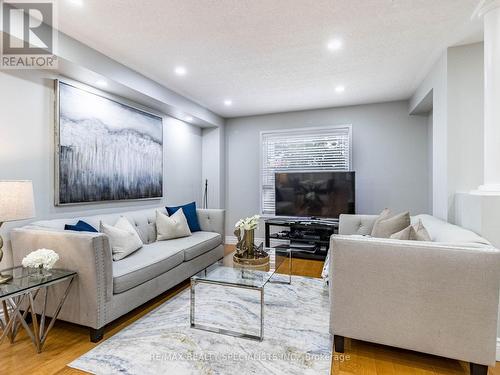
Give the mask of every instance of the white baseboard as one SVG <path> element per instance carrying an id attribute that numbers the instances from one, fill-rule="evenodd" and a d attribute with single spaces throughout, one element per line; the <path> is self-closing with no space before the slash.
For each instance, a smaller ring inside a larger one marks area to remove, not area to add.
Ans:
<path id="1" fill-rule="evenodd" d="M 496 348 L 496 360 L 499 361 L 500 361 L 500 337 L 497 337 Z"/>
<path id="2" fill-rule="evenodd" d="M 237 240 L 235 236 L 226 236 L 225 239 L 225 244 L 235 245 L 237 242 Z M 255 238 L 255 243 L 258 244 L 262 242 L 265 242 L 265 239 L 263 238 Z"/>
<path id="3" fill-rule="evenodd" d="M 226 236 L 225 239 L 225 244 L 233 245 L 236 244 L 237 240 L 236 242 L 236 237 L 234 236 Z"/>

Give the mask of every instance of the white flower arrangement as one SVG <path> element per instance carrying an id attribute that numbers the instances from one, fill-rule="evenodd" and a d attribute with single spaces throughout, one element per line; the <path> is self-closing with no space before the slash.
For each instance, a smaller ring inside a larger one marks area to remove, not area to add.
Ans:
<path id="1" fill-rule="evenodd" d="M 55 251 L 48 249 L 40 249 L 35 251 L 34 251 L 29 254 L 23 258 L 22 263 L 22 267 L 37 268 L 52 269 L 55 264 L 59 259 L 59 255 Z"/>
<path id="2" fill-rule="evenodd" d="M 260 218 L 260 215 L 253 215 L 255 216 L 244 218 L 246 219 L 241 219 L 235 224 L 235 228 L 239 228 L 241 230 L 255 230 L 258 226 Z"/>

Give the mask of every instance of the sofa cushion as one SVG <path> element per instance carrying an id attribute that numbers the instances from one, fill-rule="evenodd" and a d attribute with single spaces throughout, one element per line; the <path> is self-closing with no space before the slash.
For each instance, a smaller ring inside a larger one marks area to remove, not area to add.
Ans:
<path id="1" fill-rule="evenodd" d="M 184 253 L 182 248 L 167 245 L 169 241 L 165 241 L 144 245 L 141 249 L 121 260 L 113 262 L 113 290 L 114 294 L 119 294 L 154 278 L 166 272 L 180 264 L 184 261 Z"/>
<path id="2" fill-rule="evenodd" d="M 79 218 L 95 228 L 99 228 L 101 222 L 110 225 L 114 225 L 119 218 L 123 216 L 132 224 L 144 244 L 154 243 L 157 237 L 156 230 L 156 209 L 163 213 L 167 213 L 165 207 L 161 207 L 157 208 L 153 208 L 109 214 L 103 214 L 71 219 L 56 219 L 33 222 L 31 225 L 41 228 L 57 230 L 63 230 L 66 224 L 76 225 Z"/>
<path id="3" fill-rule="evenodd" d="M 200 232 L 193 232 L 191 236 L 164 241 L 164 242 L 169 249 L 178 250 L 184 250 L 184 260 L 188 261 L 197 257 L 209 251 L 222 244 L 222 238 L 220 234 L 211 232 L 198 231 Z"/>
<path id="4" fill-rule="evenodd" d="M 464 228 L 451 224 L 432 216 L 423 214 L 424 215 L 418 215 L 412 218 L 412 221 L 416 223 L 419 219 L 427 230 L 433 242 L 436 242 L 461 245 L 475 245 L 481 247 L 490 247 L 491 243 L 477 234 Z"/>
<path id="5" fill-rule="evenodd" d="M 375 222 L 379 217 L 375 215 L 341 214 L 339 218 L 339 234 L 344 235 L 371 235 L 372 230 Z"/>
<path id="6" fill-rule="evenodd" d="M 91 216 L 84 219 L 93 226 L 95 221 L 98 227 L 101 221 L 107 224 L 113 224 L 121 216 L 125 217 L 132 225 L 135 229 L 144 244 L 148 244 L 156 242 L 156 209 L 145 209 L 143 210 L 131 211 L 118 214 L 112 214 Z M 166 214 L 166 209 L 163 207 L 157 209 Z"/>
<path id="7" fill-rule="evenodd" d="M 383 238 L 388 238 L 395 233 L 399 232 L 406 228 L 410 225 L 410 216 L 409 212 L 406 212 L 393 216 L 388 209 L 385 209 L 380 215 L 378 219 L 375 222 L 371 234 L 372 237 Z"/>
<path id="8" fill-rule="evenodd" d="M 148 244 L 156 242 L 156 214 L 154 210 L 142 210 L 140 211 L 130 212 L 123 214 L 134 226 L 144 244 Z M 167 212 L 163 207 L 159 212 Z"/>

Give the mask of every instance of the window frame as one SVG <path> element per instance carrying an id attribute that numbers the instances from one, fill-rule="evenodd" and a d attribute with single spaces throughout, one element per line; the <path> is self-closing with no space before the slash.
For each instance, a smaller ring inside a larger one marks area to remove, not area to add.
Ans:
<path id="1" fill-rule="evenodd" d="M 279 216 L 271 214 L 263 214 L 263 167 L 264 155 L 263 144 L 264 136 L 268 135 L 286 133 L 297 133 L 311 131 L 331 130 L 340 129 L 348 129 L 349 147 L 349 170 L 353 171 L 353 152 L 352 148 L 353 140 L 353 135 L 352 124 L 339 124 L 337 125 L 316 126 L 296 128 L 265 130 L 260 131 L 259 144 L 259 215 L 264 218 L 274 218 Z M 308 172 L 311 170 L 303 169 L 299 172 Z"/>

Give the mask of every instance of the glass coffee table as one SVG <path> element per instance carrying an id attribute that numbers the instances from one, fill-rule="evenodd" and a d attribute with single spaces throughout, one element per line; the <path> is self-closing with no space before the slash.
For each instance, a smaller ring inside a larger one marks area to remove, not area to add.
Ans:
<path id="1" fill-rule="evenodd" d="M 232 259 L 234 253 L 229 254 L 220 261 L 210 266 L 191 278 L 190 327 L 198 329 L 238 337 L 262 341 L 264 337 L 264 288 L 268 283 L 291 284 L 292 266 L 292 253 L 290 249 L 263 248 L 268 254 L 270 259 L 269 266 L 264 270 L 252 269 L 233 263 Z M 195 306 L 196 288 L 197 284 L 207 284 L 254 290 L 260 293 L 260 335 L 254 335 L 211 326 L 196 324 L 195 319 Z"/>
<path id="2" fill-rule="evenodd" d="M 8 337 L 11 343 L 13 343 L 21 326 L 24 328 L 35 346 L 38 353 L 40 353 L 49 333 L 55 322 L 65 301 L 77 273 L 73 271 L 69 271 L 60 269 L 42 270 L 26 268 L 20 266 L 2 270 L 1 274 L 5 276 L 10 276 L 12 280 L 0 285 L 0 299 L 3 309 L 4 319 L 0 321 L 0 345 Z M 62 295 L 59 300 L 50 322 L 46 326 L 46 313 L 48 293 L 48 288 L 53 285 L 62 283 L 67 282 L 67 284 Z M 33 306 L 38 296 L 43 294 L 43 301 L 41 314 L 39 321 Z M 28 313 L 31 316 L 32 328 L 28 322 Z"/>

